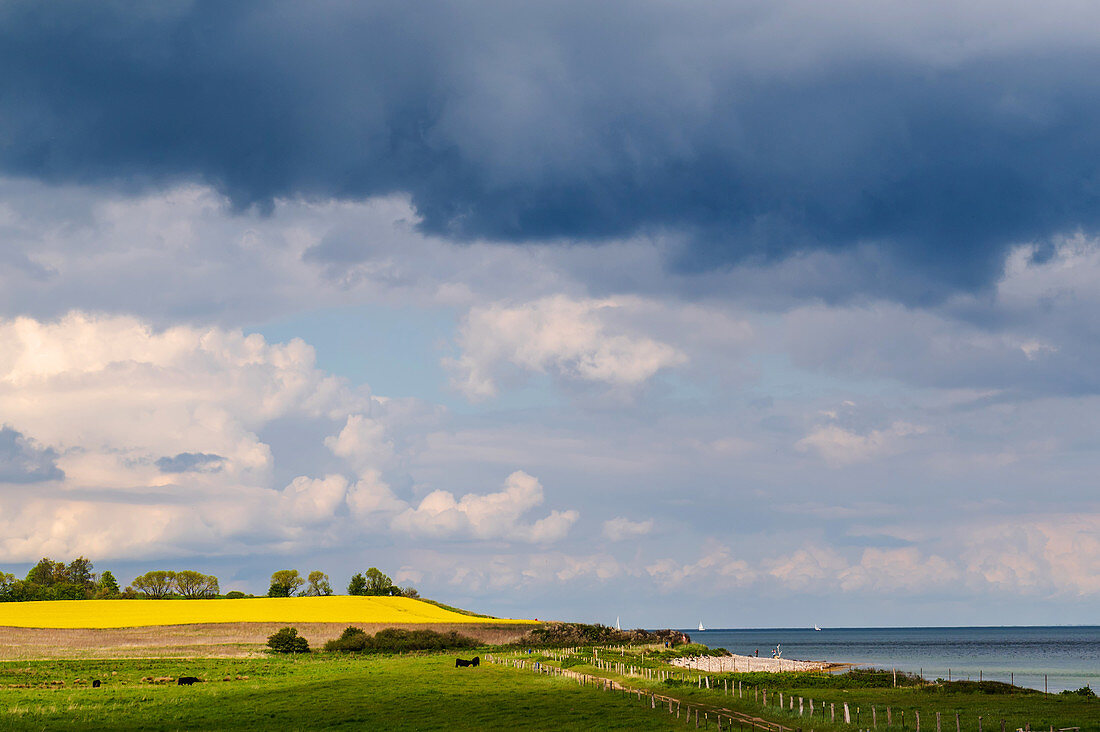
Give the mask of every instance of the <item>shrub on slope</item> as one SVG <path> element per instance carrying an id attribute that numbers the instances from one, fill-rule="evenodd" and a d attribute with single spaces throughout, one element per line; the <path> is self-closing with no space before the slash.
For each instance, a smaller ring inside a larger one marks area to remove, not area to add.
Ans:
<path id="1" fill-rule="evenodd" d="M 423 650 L 439 650 L 472 648 L 480 645 L 478 640 L 451 631 L 443 633 L 430 630 L 407 630 L 392 628 L 382 630 L 372 636 L 355 627 L 348 627 L 338 639 L 327 641 L 324 647 L 326 651 L 382 653 L 392 653 Z"/>

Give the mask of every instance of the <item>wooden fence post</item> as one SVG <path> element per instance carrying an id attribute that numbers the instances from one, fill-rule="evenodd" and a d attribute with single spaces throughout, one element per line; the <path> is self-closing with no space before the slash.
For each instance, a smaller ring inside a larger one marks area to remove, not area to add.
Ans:
<path id="1" fill-rule="evenodd" d="M 849 706 L 847 702 L 843 702 L 844 721 L 847 725 L 851 723 L 851 719 L 850 715 Z"/>
<path id="2" fill-rule="evenodd" d="M 888 706 L 886 712 L 887 710 L 887 727 L 892 726 L 892 708 Z"/>
<path id="3" fill-rule="evenodd" d="M 941 732 L 941 714 L 938 710 L 936 713 L 936 731 Z"/>
<path id="4" fill-rule="evenodd" d="M 919 710 L 915 710 L 916 724 L 916 732 L 920 732 L 920 714 Z"/>
<path id="5" fill-rule="evenodd" d="M 955 717 L 956 715 L 956 728 L 957 732 L 961 732 L 961 728 L 960 713 L 956 711 Z"/>

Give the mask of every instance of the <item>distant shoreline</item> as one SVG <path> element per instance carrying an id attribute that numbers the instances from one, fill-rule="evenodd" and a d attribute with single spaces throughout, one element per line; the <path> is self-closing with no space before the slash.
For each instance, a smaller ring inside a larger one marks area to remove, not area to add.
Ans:
<path id="1" fill-rule="evenodd" d="M 690 669 L 717 673 L 740 673 L 763 672 L 772 673 L 787 672 L 831 671 L 850 667 L 854 664 L 823 661 L 807 661 L 777 658 L 764 658 L 734 654 L 727 656 L 698 656 L 671 660 L 670 664 Z"/>

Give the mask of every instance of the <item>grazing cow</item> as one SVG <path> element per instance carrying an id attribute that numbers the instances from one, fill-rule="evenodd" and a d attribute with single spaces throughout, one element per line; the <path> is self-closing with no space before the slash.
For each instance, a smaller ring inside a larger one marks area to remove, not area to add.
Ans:
<path id="1" fill-rule="evenodd" d="M 97 679 L 92 681 L 92 687 L 95 688 L 99 688 L 101 685 L 101 681 Z"/>
<path id="2" fill-rule="evenodd" d="M 191 676 L 185 676 L 183 677 L 179 677 L 177 681 L 177 685 L 192 685 L 197 682 L 202 682 L 199 678 Z"/>
<path id="3" fill-rule="evenodd" d="M 478 667 L 480 664 L 480 657 L 475 657 L 471 660 L 456 659 L 455 666 L 456 668 L 463 667 Z"/>

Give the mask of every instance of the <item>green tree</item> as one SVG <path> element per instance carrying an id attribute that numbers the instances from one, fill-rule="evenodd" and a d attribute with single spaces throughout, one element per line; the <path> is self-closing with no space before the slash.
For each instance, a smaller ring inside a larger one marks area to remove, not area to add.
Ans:
<path id="1" fill-rule="evenodd" d="M 56 583 L 51 589 L 52 599 L 61 600 L 79 600 L 88 599 L 88 590 L 83 586 L 69 582 Z"/>
<path id="2" fill-rule="evenodd" d="M 314 570 L 308 576 L 308 585 L 304 594 L 308 596 L 329 596 L 333 594 L 329 578 L 326 574 L 319 570 Z"/>
<path id="3" fill-rule="evenodd" d="M 371 567 L 365 572 L 366 590 L 364 594 L 376 596 L 381 596 L 395 594 L 392 590 L 393 584 L 390 578 L 375 567 Z"/>
<path id="4" fill-rule="evenodd" d="M 12 592 L 16 585 L 17 579 L 14 574 L 8 573 L 0 572 L 0 601 L 9 601 L 13 599 Z"/>
<path id="5" fill-rule="evenodd" d="M 96 579 L 93 570 L 93 563 L 83 555 L 71 561 L 65 571 L 66 579 L 69 583 L 83 587 L 88 590 L 94 589 Z"/>
<path id="6" fill-rule="evenodd" d="M 300 575 L 298 570 L 278 570 L 272 574 L 271 581 L 268 593 L 268 597 L 288 597 L 293 595 L 295 591 L 306 582 Z"/>
<path id="7" fill-rule="evenodd" d="M 175 581 L 176 587 L 182 596 L 189 599 L 215 597 L 219 589 L 219 582 L 215 576 L 203 574 L 192 570 L 184 570 L 176 573 Z"/>
<path id="8" fill-rule="evenodd" d="M 418 591 L 414 587 L 408 586 L 400 588 L 400 596 L 408 598 L 417 599 L 420 597 Z"/>
<path id="9" fill-rule="evenodd" d="M 26 581 L 44 587 L 51 587 L 56 584 L 67 580 L 67 570 L 66 565 L 62 562 L 54 562 L 46 556 L 40 560 L 27 574 Z"/>
<path id="10" fill-rule="evenodd" d="M 359 596 L 367 594 L 366 589 L 367 584 L 366 579 L 362 573 L 357 573 L 352 576 L 348 586 L 348 595 Z"/>
<path id="11" fill-rule="evenodd" d="M 24 580 L 15 580 L 8 589 L 6 593 L 6 599 L 10 601 L 27 601 L 55 599 L 52 593 L 52 588 L 42 586 L 30 581 Z"/>
<path id="12" fill-rule="evenodd" d="M 108 599 L 117 598 L 120 594 L 119 586 L 112 572 L 108 570 L 102 573 L 96 586 L 95 597 L 102 599 Z"/>
<path id="13" fill-rule="evenodd" d="M 153 599 L 161 599 L 168 596 L 174 590 L 176 573 L 171 571 L 158 570 L 148 572 L 136 578 L 132 583 L 132 587 L 137 591 Z"/>

